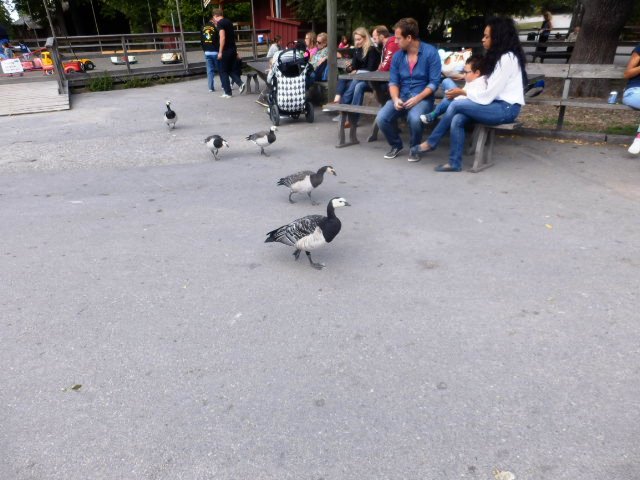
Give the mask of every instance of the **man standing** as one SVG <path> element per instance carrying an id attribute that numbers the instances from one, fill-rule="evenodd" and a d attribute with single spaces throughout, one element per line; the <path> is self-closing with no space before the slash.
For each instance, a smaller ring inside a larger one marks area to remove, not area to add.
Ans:
<path id="1" fill-rule="evenodd" d="M 221 96 L 223 98 L 231 98 L 232 94 L 230 79 L 240 87 L 240 95 L 244 92 L 245 86 L 240 77 L 234 70 L 234 65 L 237 60 L 237 52 L 235 40 L 235 33 L 232 22 L 224 17 L 222 9 L 213 9 L 213 18 L 216 24 L 219 36 L 219 48 L 218 57 L 219 73 L 221 82 L 224 92 Z"/>
<path id="2" fill-rule="evenodd" d="M 211 92 L 215 91 L 214 82 L 215 73 L 219 70 L 218 61 L 218 56 L 220 43 L 218 31 L 214 18 L 212 17 L 203 27 L 201 31 L 201 46 L 204 52 L 207 74 L 209 91 Z"/>
<path id="3" fill-rule="evenodd" d="M 434 104 L 434 94 L 440 84 L 441 66 L 440 58 L 435 47 L 419 40 L 418 22 L 412 18 L 403 18 L 394 26 L 395 38 L 400 49 L 392 58 L 391 63 L 389 89 L 390 99 L 382 108 L 378 114 L 376 120 L 380 130 L 384 133 L 392 149 L 383 158 L 391 159 L 396 157 L 403 149 L 403 143 L 398 131 L 397 122 L 400 117 L 407 117 L 410 133 L 410 146 L 415 146 L 421 143 L 423 125 L 419 116 L 431 112 Z M 410 155 L 408 161 L 412 162 L 419 161 L 420 157 L 416 155 Z"/>

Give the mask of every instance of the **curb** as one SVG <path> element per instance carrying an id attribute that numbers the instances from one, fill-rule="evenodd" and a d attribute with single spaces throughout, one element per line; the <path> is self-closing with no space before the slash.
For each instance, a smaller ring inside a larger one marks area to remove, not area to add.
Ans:
<path id="1" fill-rule="evenodd" d="M 614 145 L 623 145 L 628 146 L 631 140 L 630 136 L 609 134 L 594 132 L 573 132 L 539 129 L 525 128 L 521 128 L 509 133 L 528 137 L 540 137 L 567 140 L 575 140 L 593 143 L 606 143 Z"/>

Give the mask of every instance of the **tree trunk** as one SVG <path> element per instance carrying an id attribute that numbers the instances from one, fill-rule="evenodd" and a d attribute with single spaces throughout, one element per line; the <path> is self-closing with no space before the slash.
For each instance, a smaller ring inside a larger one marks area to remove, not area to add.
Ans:
<path id="1" fill-rule="evenodd" d="M 584 12 L 581 28 L 571 59 L 571 63 L 596 64 L 612 64 L 614 60 L 619 37 L 626 22 L 630 16 L 635 0 L 583 0 Z M 604 80 L 574 82 L 573 96 L 602 97 L 608 92 L 608 81 Z"/>

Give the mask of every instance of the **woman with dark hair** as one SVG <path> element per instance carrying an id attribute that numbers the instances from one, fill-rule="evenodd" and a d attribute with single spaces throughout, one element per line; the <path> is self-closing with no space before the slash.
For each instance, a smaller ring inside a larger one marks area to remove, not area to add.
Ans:
<path id="1" fill-rule="evenodd" d="M 450 130 L 450 153 L 449 162 L 434 168 L 439 172 L 460 172 L 462 167 L 462 155 L 465 137 L 465 125 L 471 121 L 491 125 L 513 122 L 517 117 L 524 102 L 524 88 L 527 84 L 527 76 L 525 68 L 526 60 L 514 21 L 509 18 L 496 17 L 489 20 L 484 30 L 482 42 L 486 52 L 481 72 L 487 77 L 486 89 L 467 92 L 460 88 L 449 89 L 446 93 L 446 97 L 452 99 L 460 95 L 467 95 L 467 99 L 454 101 L 426 141 L 412 149 L 412 154 L 418 155 L 435 149 L 444 135 Z"/>

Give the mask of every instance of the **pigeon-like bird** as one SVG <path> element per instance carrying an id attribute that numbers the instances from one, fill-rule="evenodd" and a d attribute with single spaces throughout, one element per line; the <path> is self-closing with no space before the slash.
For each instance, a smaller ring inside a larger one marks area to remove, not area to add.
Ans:
<path id="1" fill-rule="evenodd" d="M 277 126 L 272 126 L 269 131 L 261 131 L 250 135 L 245 138 L 251 141 L 261 148 L 261 154 L 266 156 L 270 156 L 264 151 L 264 148 L 275 142 L 276 138 L 275 131 L 277 131 Z"/>
<path id="2" fill-rule="evenodd" d="M 219 149 L 225 146 L 229 149 L 229 145 L 220 135 L 214 135 L 207 137 L 204 141 L 216 160 L 219 160 L 218 153 Z"/>
<path id="3" fill-rule="evenodd" d="M 178 119 L 177 115 L 175 111 L 171 109 L 170 104 L 171 106 L 171 101 L 167 101 L 166 104 L 167 109 L 164 113 L 164 118 L 165 122 L 170 129 L 176 128 L 175 127 L 175 123 L 176 123 Z"/>
<path id="4" fill-rule="evenodd" d="M 310 251 L 318 248 L 332 241 L 341 230 L 341 223 L 335 214 L 335 208 L 351 205 L 342 197 L 335 197 L 328 202 L 327 211 L 327 216 L 315 215 L 311 215 L 303 217 L 280 227 L 268 233 L 265 242 L 279 242 L 296 248 L 293 254 L 298 261 L 301 251 L 305 251 L 310 263 L 313 268 L 322 269 L 326 265 L 312 262 Z"/>
<path id="5" fill-rule="evenodd" d="M 289 199 L 289 203 L 297 203 L 291 198 L 294 193 L 307 193 L 313 205 L 319 205 L 311 197 L 311 192 L 321 184 L 325 173 L 329 173 L 335 176 L 338 175 L 332 166 L 323 166 L 316 172 L 308 171 L 301 171 L 282 178 L 276 183 L 279 185 L 285 186 L 290 188 Z"/>

